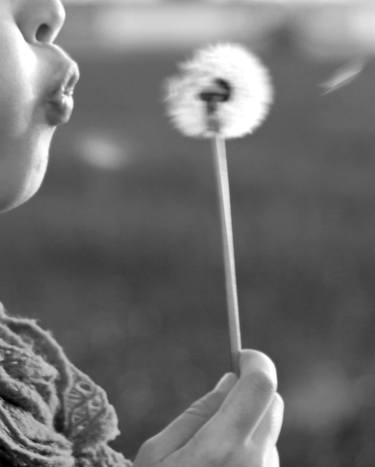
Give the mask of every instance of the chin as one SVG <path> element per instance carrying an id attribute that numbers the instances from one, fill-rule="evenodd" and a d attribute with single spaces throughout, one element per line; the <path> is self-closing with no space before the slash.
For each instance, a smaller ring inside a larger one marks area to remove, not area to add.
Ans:
<path id="1" fill-rule="evenodd" d="M 48 164 L 50 143 L 52 134 L 47 140 L 44 138 L 35 145 L 27 145 L 26 147 L 34 149 L 30 150 L 13 152 L 8 158 L 0 158 L 0 212 L 5 212 L 15 208 L 23 204 L 35 195 L 41 186 L 45 177 Z"/>

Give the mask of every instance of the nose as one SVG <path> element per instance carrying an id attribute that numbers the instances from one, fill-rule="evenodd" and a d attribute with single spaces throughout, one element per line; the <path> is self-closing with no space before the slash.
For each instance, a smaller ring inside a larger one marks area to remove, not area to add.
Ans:
<path id="1" fill-rule="evenodd" d="M 65 22 L 65 10 L 60 0 L 24 0 L 23 7 L 20 12 L 19 21 L 19 27 L 26 40 L 30 43 L 37 44 L 50 44 L 54 42 L 59 34 Z"/>

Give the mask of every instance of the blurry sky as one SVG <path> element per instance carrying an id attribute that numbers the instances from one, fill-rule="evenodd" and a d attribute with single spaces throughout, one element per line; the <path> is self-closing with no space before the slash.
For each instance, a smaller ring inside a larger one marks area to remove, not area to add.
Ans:
<path id="1" fill-rule="evenodd" d="M 273 34 L 283 30 L 288 32 L 303 55 L 322 59 L 341 58 L 351 58 L 363 55 L 373 55 L 375 48 L 375 3 L 368 0 L 259 0 L 255 1 L 251 0 L 178 0 L 66 0 L 68 11 L 68 20 L 62 39 L 63 44 L 73 53 L 82 51 L 85 55 L 89 53 L 128 52 L 190 49 L 207 42 L 218 41 L 242 41 L 260 50 Z"/>
<path id="2" fill-rule="evenodd" d="M 284 4 L 348 4 L 371 3 L 371 0 L 195 0 L 195 4 L 196 3 L 220 3 L 235 4 L 246 3 L 250 4 L 264 3 L 271 4 L 275 3 Z M 172 3 L 172 0 L 111 0 L 111 3 L 168 3 L 166 2 Z M 65 0 L 65 3 L 108 3 L 108 0 Z M 178 3 L 192 3 L 194 0 L 179 0 Z M 173 0 L 173 4 L 177 2 Z"/>

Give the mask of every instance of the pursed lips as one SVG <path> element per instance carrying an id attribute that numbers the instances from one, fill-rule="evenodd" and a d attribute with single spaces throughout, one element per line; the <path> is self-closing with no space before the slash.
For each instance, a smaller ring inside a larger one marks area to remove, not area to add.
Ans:
<path id="1" fill-rule="evenodd" d="M 49 93 L 47 105 L 47 121 L 51 126 L 55 126 L 66 123 L 68 122 L 72 114 L 74 106 L 74 91 L 80 77 L 78 65 L 72 61 L 65 71 L 62 77 L 54 87 L 51 93 Z"/>

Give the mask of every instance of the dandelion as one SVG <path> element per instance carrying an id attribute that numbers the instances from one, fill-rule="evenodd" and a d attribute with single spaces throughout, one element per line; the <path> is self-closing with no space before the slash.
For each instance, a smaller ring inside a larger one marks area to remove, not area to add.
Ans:
<path id="1" fill-rule="evenodd" d="M 233 371 L 239 373 L 238 356 L 241 349 L 241 338 L 236 274 L 228 171 L 226 153 L 225 140 L 244 136 L 251 133 L 264 121 L 273 98 L 272 86 L 268 72 L 258 59 L 241 46 L 230 44 L 219 44 L 198 50 L 192 59 L 181 64 L 178 75 L 166 81 L 166 97 L 167 113 L 175 127 L 186 136 L 211 139 L 215 165 L 220 210 L 226 285 L 229 330 Z"/>
<path id="2" fill-rule="evenodd" d="M 272 88 L 268 72 L 258 59 L 241 46 L 230 44 L 219 44 L 198 51 L 192 59 L 181 64 L 179 68 L 180 73 L 166 82 L 166 94 L 167 112 L 176 128 L 186 136 L 208 138 L 214 134 L 208 122 L 206 101 L 203 95 L 217 92 L 218 104 L 215 117 L 219 126 L 221 135 L 226 138 L 232 138 L 241 137 L 252 132 L 262 123 L 266 116 L 273 97 Z"/>

